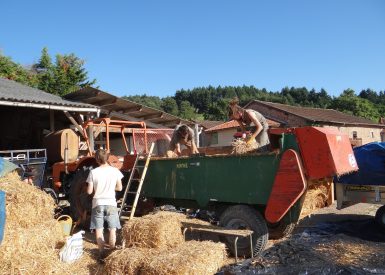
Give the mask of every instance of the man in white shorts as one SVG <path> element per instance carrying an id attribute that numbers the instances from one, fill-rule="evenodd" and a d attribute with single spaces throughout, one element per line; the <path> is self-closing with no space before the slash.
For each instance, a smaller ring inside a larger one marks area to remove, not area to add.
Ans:
<path id="1" fill-rule="evenodd" d="M 95 229 L 96 240 L 99 248 L 99 256 L 101 261 L 105 257 L 104 250 L 105 243 L 103 234 L 104 226 L 104 222 L 107 222 L 109 231 L 109 245 L 111 249 L 115 248 L 116 238 L 116 230 L 121 228 L 117 207 L 117 204 L 115 196 L 115 191 L 122 191 L 122 184 L 121 179 L 123 178 L 123 174 L 116 168 L 109 165 L 107 161 L 108 159 L 108 152 L 102 149 L 96 151 L 95 156 L 96 160 L 99 165 L 96 169 L 92 169 L 87 179 L 88 186 L 86 191 L 90 195 L 94 193 L 92 204 L 91 222 L 90 229 Z"/>

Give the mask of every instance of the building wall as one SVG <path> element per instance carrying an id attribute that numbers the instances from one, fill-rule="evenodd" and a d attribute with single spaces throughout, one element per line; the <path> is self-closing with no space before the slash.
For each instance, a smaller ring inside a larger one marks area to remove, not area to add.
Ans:
<path id="1" fill-rule="evenodd" d="M 326 125 L 322 125 L 322 127 L 330 127 L 335 128 L 348 135 L 351 140 L 358 140 L 362 139 L 362 145 L 372 142 L 378 141 L 382 141 L 381 134 L 382 128 L 376 128 L 360 126 L 349 126 L 339 127 Z M 291 127 L 306 126 L 308 122 L 304 119 L 285 112 L 281 111 L 275 109 L 261 104 L 257 102 L 253 102 L 247 107 L 256 110 L 265 116 L 269 118 L 276 119 L 287 123 L 284 127 Z M 357 136 L 353 139 L 353 132 L 357 132 Z"/>
<path id="2" fill-rule="evenodd" d="M 340 127 L 324 125 L 323 127 L 328 127 L 337 129 L 341 132 L 348 135 L 350 139 L 362 139 L 362 145 L 365 144 L 372 142 L 381 142 L 381 133 L 382 129 L 368 127 L 364 127 L 350 126 Z M 356 137 L 353 137 L 353 132 L 356 132 Z"/>
<path id="3" fill-rule="evenodd" d="M 214 147 L 225 146 L 231 146 L 231 144 L 234 138 L 233 137 L 237 130 L 236 128 L 229 128 L 231 129 L 226 129 L 215 132 L 206 133 L 207 140 L 207 144 L 206 146 Z M 217 139 L 214 137 L 217 133 L 218 138 L 218 142 L 216 143 L 213 141 Z"/>

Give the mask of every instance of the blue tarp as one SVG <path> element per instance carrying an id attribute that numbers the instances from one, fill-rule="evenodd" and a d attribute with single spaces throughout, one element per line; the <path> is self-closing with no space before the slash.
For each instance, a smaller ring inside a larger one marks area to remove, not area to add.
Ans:
<path id="1" fill-rule="evenodd" d="M 337 181 L 338 182 L 346 184 L 359 185 L 385 185 L 385 142 L 373 142 L 353 149 L 354 153 L 359 169 L 359 171 L 346 175 L 340 177 Z"/>
<path id="2" fill-rule="evenodd" d="M 15 164 L 9 161 L 4 159 L 5 158 L 0 157 L 0 177 L 2 177 L 6 175 L 8 173 L 18 168 L 19 167 Z"/>
<path id="3" fill-rule="evenodd" d="M 2 241 L 3 240 L 5 224 L 6 219 L 5 198 L 5 192 L 4 192 L 0 190 L 0 245 Z"/>

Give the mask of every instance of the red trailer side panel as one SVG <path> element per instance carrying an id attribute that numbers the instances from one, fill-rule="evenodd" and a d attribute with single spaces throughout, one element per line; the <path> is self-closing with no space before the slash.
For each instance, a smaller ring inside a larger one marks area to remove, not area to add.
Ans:
<path id="1" fill-rule="evenodd" d="M 300 128 L 296 128 L 295 132 L 298 142 L 306 174 L 308 179 L 318 179 L 328 177 L 332 177 L 336 175 L 341 175 L 358 170 L 358 167 L 353 152 L 348 136 L 335 129 L 330 128 L 312 127 L 304 127 Z"/>
<path id="2" fill-rule="evenodd" d="M 306 190 L 306 181 L 303 174 L 303 171 L 299 156 L 296 151 L 289 149 L 283 153 L 277 174 L 276 174 L 274 182 L 265 211 L 265 217 L 268 222 L 273 223 L 280 221 L 289 210 L 297 201 Z"/>

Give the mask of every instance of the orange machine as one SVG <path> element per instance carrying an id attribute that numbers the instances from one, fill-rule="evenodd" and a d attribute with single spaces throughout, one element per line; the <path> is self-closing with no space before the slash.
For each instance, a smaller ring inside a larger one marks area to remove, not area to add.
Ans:
<path id="1" fill-rule="evenodd" d="M 317 127 L 300 127 L 302 128 L 284 129 L 275 129 L 270 131 L 270 135 L 279 135 L 285 133 L 289 133 L 294 134 L 300 152 L 290 149 L 283 153 L 278 170 L 276 174 L 265 212 L 266 220 L 271 223 L 275 223 L 279 222 L 306 191 L 308 181 L 329 178 L 359 170 L 358 168 L 348 136 L 334 129 Z"/>

